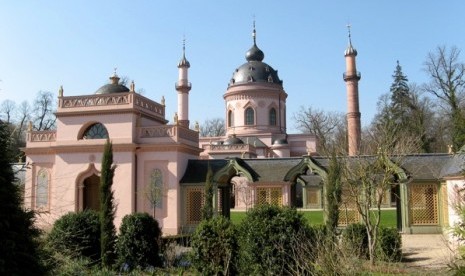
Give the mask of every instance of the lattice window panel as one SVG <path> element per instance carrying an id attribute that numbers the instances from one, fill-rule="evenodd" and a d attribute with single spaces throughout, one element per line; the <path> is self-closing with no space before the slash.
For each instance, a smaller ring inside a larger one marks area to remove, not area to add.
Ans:
<path id="1" fill-rule="evenodd" d="M 37 179 L 36 189 L 35 202 L 36 208 L 40 209 L 44 209 L 48 207 L 49 201 L 49 174 L 47 170 L 46 169 L 42 169 L 38 172 Z"/>
<path id="2" fill-rule="evenodd" d="M 186 224 L 198 224 L 202 219 L 202 209 L 204 205 L 205 201 L 204 187 L 198 187 L 194 188 L 186 188 Z"/>
<path id="3" fill-rule="evenodd" d="M 282 188 L 280 187 L 264 187 L 260 188 L 256 188 L 256 203 L 257 205 L 268 204 L 273 205 L 282 206 Z"/>
<path id="4" fill-rule="evenodd" d="M 308 188 L 306 189 L 307 195 L 307 201 L 306 206 L 310 208 L 320 208 L 321 206 L 321 196 L 320 189 L 316 188 Z"/>
<path id="5" fill-rule="evenodd" d="M 346 190 L 342 190 L 341 201 L 341 205 L 339 209 L 339 216 L 338 225 L 344 226 L 347 225 L 360 222 L 360 216 L 358 211 L 357 210 L 356 206 L 355 199 L 350 196 L 350 191 Z"/>
<path id="6" fill-rule="evenodd" d="M 438 191 L 437 184 L 414 184 L 409 187 L 409 203 L 412 224 L 417 225 L 427 225 L 438 224 Z"/>

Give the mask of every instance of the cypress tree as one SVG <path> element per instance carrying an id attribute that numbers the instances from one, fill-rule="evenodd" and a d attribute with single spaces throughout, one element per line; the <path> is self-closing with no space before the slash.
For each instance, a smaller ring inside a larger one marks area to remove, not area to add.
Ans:
<path id="1" fill-rule="evenodd" d="M 113 178 L 116 167 L 113 163 L 112 143 L 107 139 L 104 149 L 101 168 L 100 189 L 100 224 L 101 246 L 101 261 L 103 267 L 110 267 L 115 263 L 116 255 L 115 251 L 116 233 L 114 222 L 115 213 L 114 198 L 112 188 L 113 182 Z"/>
<path id="2" fill-rule="evenodd" d="M 341 202 L 342 188 L 341 180 L 342 168 L 341 164 L 340 164 L 334 151 L 333 151 L 330 159 L 327 177 L 326 190 L 326 199 L 327 203 L 326 212 L 326 226 L 330 233 L 334 234 L 336 229 L 338 225 L 339 213 L 339 207 Z"/>
<path id="3" fill-rule="evenodd" d="M 0 121 L 0 275 L 40 275 L 44 274 L 44 270 L 40 263 L 40 257 L 38 247 L 37 239 L 40 233 L 38 229 L 34 226 L 34 215 L 33 211 L 25 211 L 21 206 L 21 196 L 19 187 L 13 183 L 15 178 L 11 163 L 13 162 L 12 157 L 10 134 L 6 123 Z"/>
<path id="4" fill-rule="evenodd" d="M 202 211 L 203 211 L 203 219 L 208 220 L 212 218 L 213 216 L 213 182 L 212 184 L 213 173 L 210 164 L 208 164 L 208 169 L 206 177 L 205 194 L 205 204 Z"/>

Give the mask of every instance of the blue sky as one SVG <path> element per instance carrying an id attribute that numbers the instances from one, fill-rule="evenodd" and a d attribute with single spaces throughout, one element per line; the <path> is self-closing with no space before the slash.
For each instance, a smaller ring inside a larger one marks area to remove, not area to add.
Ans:
<path id="1" fill-rule="evenodd" d="M 422 69 L 427 54 L 440 45 L 453 46 L 465 50 L 465 1 L 404 1 L 400 0 L 382 1 L 318 1 L 302 0 L 286 1 L 206 0 L 150 1 L 146 0 L 122 1 L 32 1 L 2 1 L 0 12 L 0 103 L 7 98 L 18 103 L 32 99 L 40 89 L 56 93 L 63 84 L 65 96 L 91 94 L 107 82 L 115 66 L 119 75 L 135 81 L 136 89 L 144 89 L 145 96 L 157 101 L 164 95 L 167 104 L 166 117 L 171 121 L 177 106 L 174 84 L 177 79 L 177 64 L 182 54 L 182 39 L 186 37 L 186 55 L 191 65 L 190 120 L 202 122 L 206 119 L 225 116 L 223 95 L 234 70 L 245 62 L 245 53 L 252 45 L 252 21 L 256 18 L 257 44 L 265 53 L 265 61 L 277 70 L 287 93 L 288 131 L 297 132 L 291 119 L 301 106 L 318 108 L 330 111 L 346 112 L 346 93 L 342 75 L 345 67 L 343 53 L 347 45 L 347 23 L 352 24 L 352 42 L 358 52 L 357 65 L 362 77 L 359 85 L 362 123 L 368 125 L 376 111 L 376 103 L 381 94 L 388 92 L 397 59 L 411 82 L 420 84 L 428 80 Z"/>

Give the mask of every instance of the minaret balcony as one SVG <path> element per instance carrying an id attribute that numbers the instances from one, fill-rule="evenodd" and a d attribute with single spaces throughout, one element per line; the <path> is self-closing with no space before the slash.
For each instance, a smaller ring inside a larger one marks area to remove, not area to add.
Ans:
<path id="1" fill-rule="evenodd" d="M 361 73 L 357 71 L 358 72 L 347 72 L 343 73 L 343 77 L 344 81 L 353 80 L 353 79 L 360 80 L 361 78 Z"/>
<path id="2" fill-rule="evenodd" d="M 179 81 L 175 83 L 175 88 L 178 89 L 186 88 L 191 89 L 191 83 L 189 82 L 183 81 Z"/>

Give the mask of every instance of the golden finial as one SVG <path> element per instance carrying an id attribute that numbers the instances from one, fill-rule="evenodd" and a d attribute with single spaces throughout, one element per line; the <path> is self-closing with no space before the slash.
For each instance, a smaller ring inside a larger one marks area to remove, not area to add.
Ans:
<path id="1" fill-rule="evenodd" d="M 196 121 L 194 126 L 194 130 L 198 132 L 200 131 L 200 129 L 198 121 Z"/>
<path id="2" fill-rule="evenodd" d="M 135 84 L 133 79 L 130 86 L 130 92 L 135 92 Z"/>
<path id="3" fill-rule="evenodd" d="M 32 121 L 29 121 L 28 126 L 28 131 L 31 132 L 33 128 L 32 123 Z"/>
<path id="4" fill-rule="evenodd" d="M 59 97 L 63 97 L 63 91 L 64 93 L 63 86 L 62 84 L 59 89 L 58 97 L 59 95 Z"/>
<path id="5" fill-rule="evenodd" d="M 176 112 L 175 111 L 174 120 L 175 125 L 178 125 L 178 113 Z"/>
<path id="6" fill-rule="evenodd" d="M 165 98 L 166 97 L 162 96 L 161 101 L 161 105 L 165 106 Z"/>

